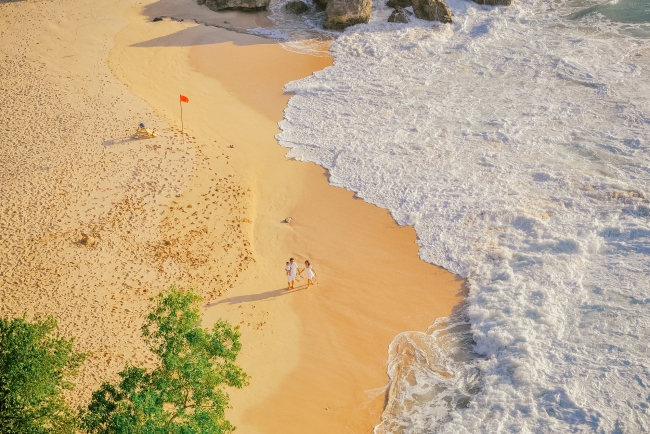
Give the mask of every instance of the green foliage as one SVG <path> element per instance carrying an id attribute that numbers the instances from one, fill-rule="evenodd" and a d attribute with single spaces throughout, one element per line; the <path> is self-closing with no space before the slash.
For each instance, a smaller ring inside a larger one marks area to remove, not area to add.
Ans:
<path id="1" fill-rule="evenodd" d="M 73 351 L 73 342 L 55 334 L 57 323 L 53 317 L 37 318 L 31 323 L 23 317 L 10 320 L 0 317 L 0 434 L 75 433 L 76 421 L 75 415 L 65 401 L 61 391 L 75 387 L 68 379 L 76 374 L 87 355 Z"/>
<path id="2" fill-rule="evenodd" d="M 99 390 L 93 393 L 92 401 L 83 415 L 83 426 L 91 433 L 142 434 L 229 434 L 235 429 L 225 417 L 225 409 L 228 405 L 228 396 L 223 390 L 223 385 L 239 388 L 246 386 L 248 377 L 235 362 L 241 347 L 238 327 L 233 328 L 226 322 L 218 321 L 211 331 L 200 327 L 201 315 L 198 306 L 199 297 L 192 290 L 182 291 L 173 286 L 154 299 L 154 308 L 148 316 L 142 329 L 143 336 L 150 349 L 159 359 L 159 366 L 152 371 L 128 365 L 120 374 L 121 380 L 118 384 L 104 383 Z"/>

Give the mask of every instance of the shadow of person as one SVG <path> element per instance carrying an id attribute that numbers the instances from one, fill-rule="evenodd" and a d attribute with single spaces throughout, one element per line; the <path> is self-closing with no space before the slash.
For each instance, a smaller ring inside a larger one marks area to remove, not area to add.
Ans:
<path id="1" fill-rule="evenodd" d="M 129 137 L 114 139 L 109 139 L 105 140 L 102 144 L 104 147 L 108 147 L 127 143 L 141 140 L 140 138 L 129 136 Z"/>
<path id="2" fill-rule="evenodd" d="M 259 301 L 270 300 L 282 296 L 295 293 L 307 288 L 306 284 L 292 289 L 282 288 L 257 294 L 253 294 L 230 297 L 219 301 L 206 304 L 205 307 L 211 307 L 222 304 L 234 305 Z"/>

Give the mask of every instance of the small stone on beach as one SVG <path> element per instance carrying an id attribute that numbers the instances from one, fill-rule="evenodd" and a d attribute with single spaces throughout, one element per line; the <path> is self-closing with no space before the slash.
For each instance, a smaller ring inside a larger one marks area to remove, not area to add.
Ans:
<path id="1" fill-rule="evenodd" d="M 90 247 L 94 246 L 97 242 L 97 237 L 94 237 L 90 235 L 83 233 L 81 233 L 81 237 L 77 242 L 78 244 L 86 246 L 86 247 Z"/>

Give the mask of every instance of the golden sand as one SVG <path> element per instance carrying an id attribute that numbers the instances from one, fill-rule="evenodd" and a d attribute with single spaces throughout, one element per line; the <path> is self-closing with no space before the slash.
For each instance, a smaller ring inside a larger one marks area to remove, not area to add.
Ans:
<path id="1" fill-rule="evenodd" d="M 250 387 L 232 392 L 232 408 L 227 415 L 242 433 L 368 433 L 379 420 L 388 380 L 386 373 L 387 346 L 400 331 L 423 330 L 460 301 L 461 279 L 418 259 L 413 228 L 397 226 L 386 211 L 353 198 L 352 193 L 328 185 L 325 172 L 316 165 L 288 160 L 274 138 L 289 96 L 282 93 L 283 84 L 329 66 L 332 60 L 289 52 L 271 41 L 219 28 L 169 20 L 152 23 L 153 16 L 170 16 L 235 27 L 265 20 L 263 15 L 215 14 L 189 0 L 163 0 L 143 5 L 131 0 L 96 2 L 0 3 L 0 16 L 6 29 L 0 38 L 6 58 L 0 55 L 0 91 L 7 100 L 10 85 L 22 93 L 0 116 L 6 118 L 12 134 L 0 136 L 2 205 L 0 223 L 2 315 L 52 313 L 60 317 L 64 333 L 77 336 L 79 347 L 94 354 L 84 367 L 76 399 L 81 403 L 101 380 L 113 377 L 127 359 L 144 364 L 149 358 L 138 335 L 149 297 L 171 284 L 194 285 L 205 298 L 206 327 L 221 317 L 241 326 L 243 347 L 240 363 L 251 376 Z M 318 284 L 307 291 L 304 277 L 295 291 L 285 291 L 284 265 L 290 256 L 313 262 Z M 161 137 L 149 140 L 129 139 L 139 121 L 158 128 Z M 179 97 L 181 93 L 191 98 L 183 107 L 186 139 L 180 138 Z"/>

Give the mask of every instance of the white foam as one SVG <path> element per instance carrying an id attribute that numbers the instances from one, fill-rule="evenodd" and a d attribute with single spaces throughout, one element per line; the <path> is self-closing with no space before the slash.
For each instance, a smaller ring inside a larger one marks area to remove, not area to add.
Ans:
<path id="1" fill-rule="evenodd" d="M 432 432 L 640 432 L 649 430 L 650 374 L 648 365 L 650 246 L 650 169 L 650 42 L 626 27 L 597 18 L 568 21 L 574 3 L 519 1 L 509 8 L 480 6 L 463 0 L 449 0 L 456 21 L 451 26 L 418 21 L 399 25 L 384 23 L 386 11 L 378 4 L 372 24 L 351 28 L 333 44 L 334 66 L 286 86 L 291 97 L 278 137 L 290 157 L 316 162 L 330 170 L 332 184 L 350 189 L 365 200 L 390 210 L 397 223 L 415 225 L 422 258 L 467 278 L 471 290 L 463 316 L 449 321 L 471 323 L 471 338 L 461 338 L 475 353 L 464 350 L 464 360 L 452 357 L 451 346 L 436 344 L 436 333 L 398 336 L 391 349 L 389 367 L 398 399 L 387 410 L 377 432 L 427 433 Z M 406 362 L 396 347 L 423 354 L 422 363 Z M 403 370 L 412 370 L 416 385 L 404 384 Z"/>
<path id="2" fill-rule="evenodd" d="M 298 15 L 286 12 L 285 7 L 288 0 L 280 0 L 271 3 L 269 9 L 269 18 L 275 23 L 275 28 L 290 36 L 289 38 L 281 43 L 284 48 L 290 51 L 311 55 L 317 57 L 329 57 L 329 50 L 330 42 L 338 33 L 323 30 L 322 25 L 324 17 L 324 12 L 316 7 L 312 0 L 304 0 L 310 9 L 306 12 Z"/>
<path id="3" fill-rule="evenodd" d="M 281 40 L 286 41 L 290 39 L 290 36 L 286 33 L 282 31 L 275 29 L 270 29 L 259 27 L 256 28 L 250 29 L 249 28 L 248 32 L 254 35 L 267 37 L 273 39 Z"/>

